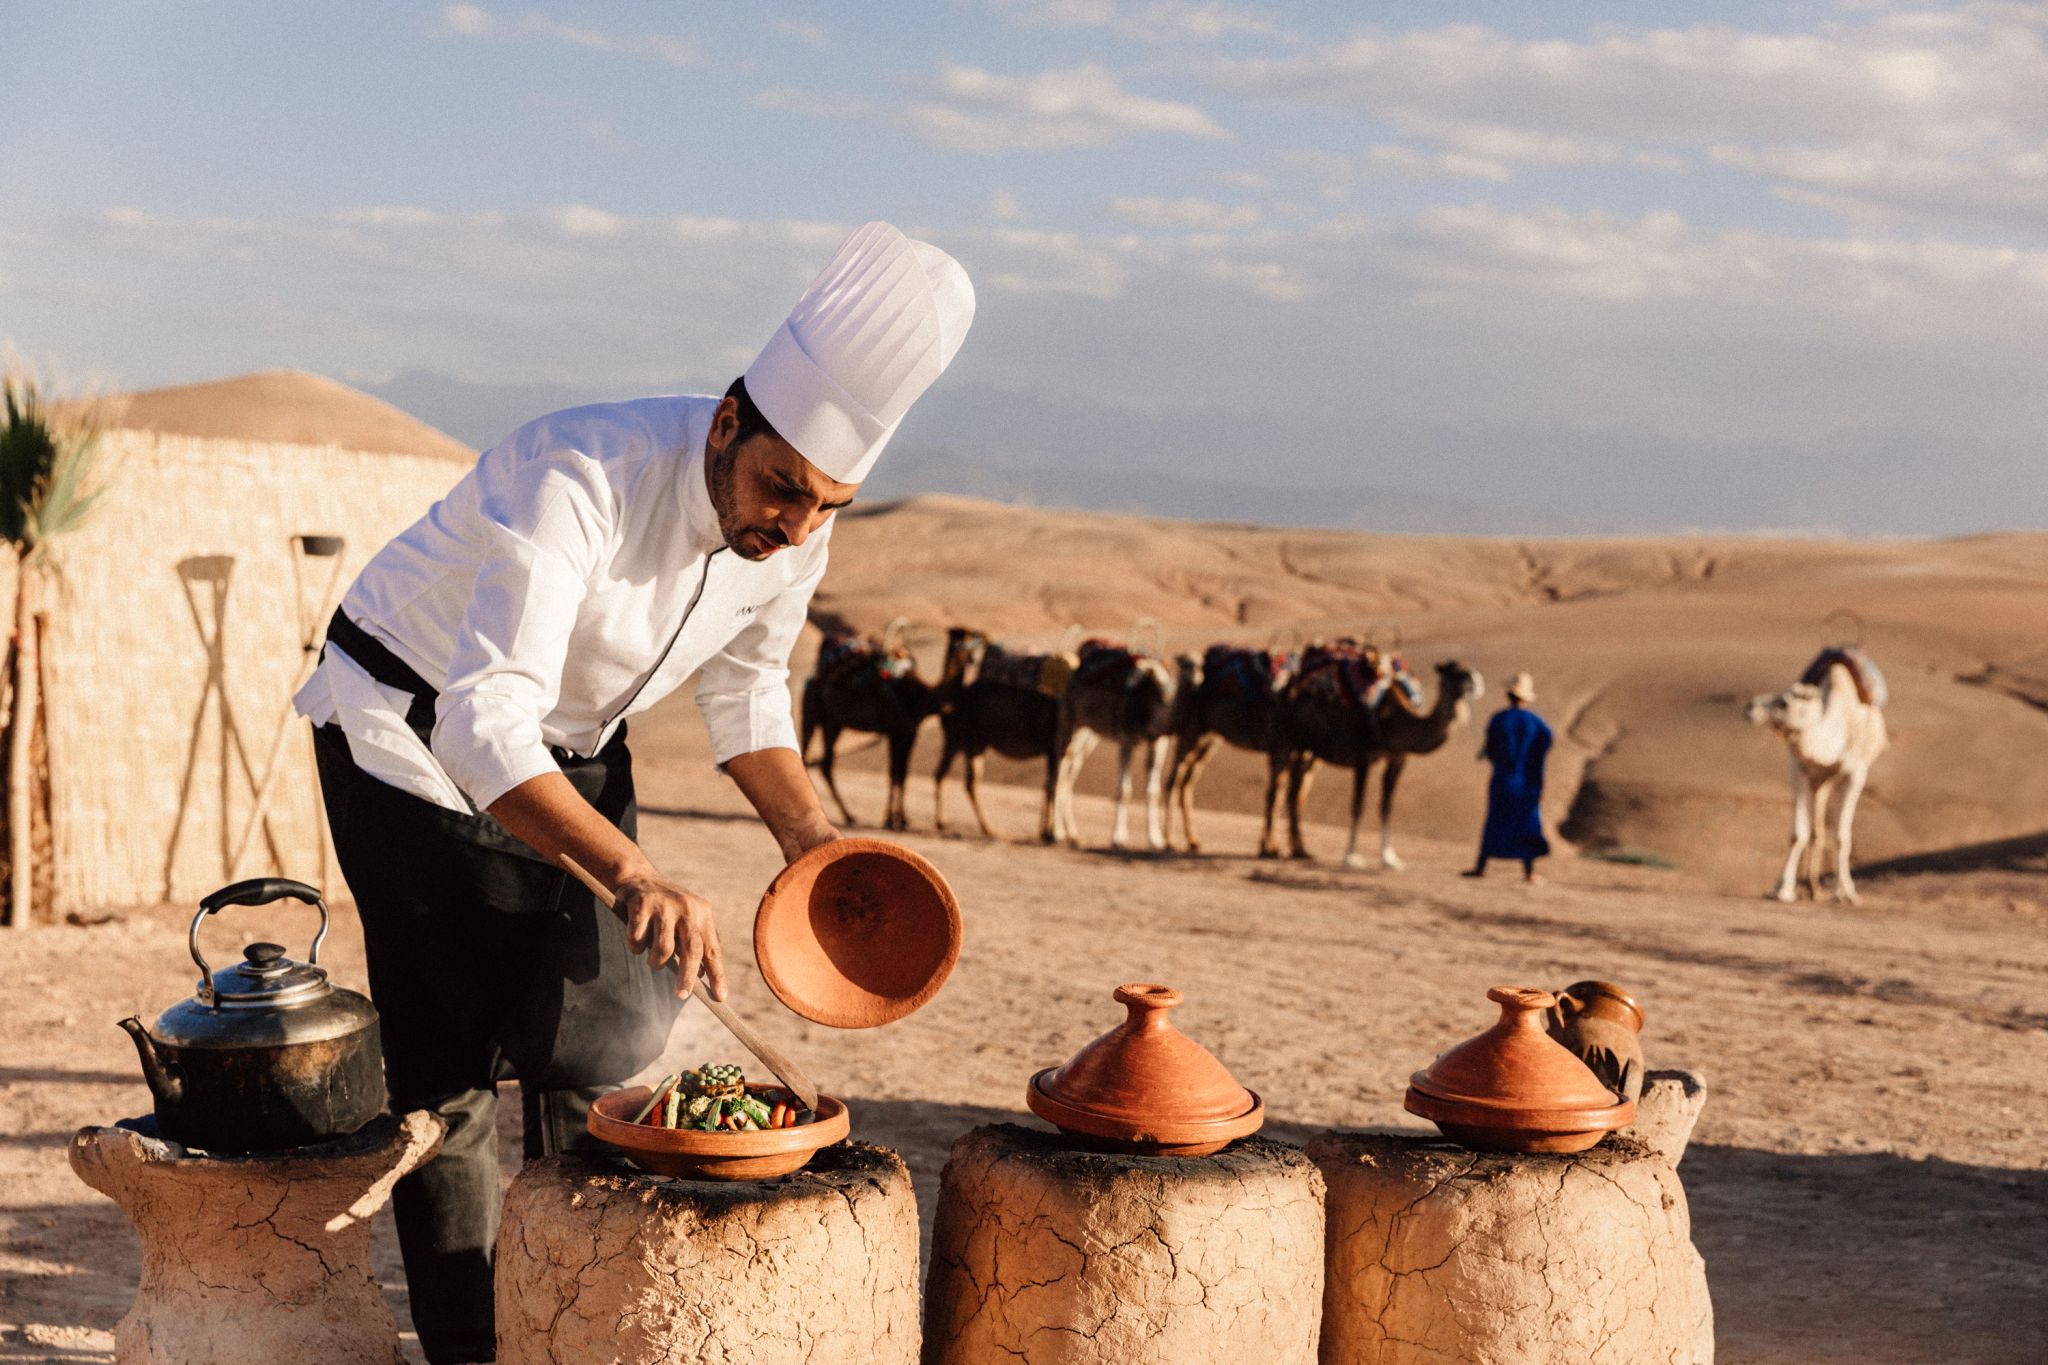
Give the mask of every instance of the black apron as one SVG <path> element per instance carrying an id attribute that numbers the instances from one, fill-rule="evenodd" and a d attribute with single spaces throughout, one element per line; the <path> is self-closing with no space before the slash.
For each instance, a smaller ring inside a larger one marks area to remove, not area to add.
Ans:
<path id="1" fill-rule="evenodd" d="M 680 1006 L 671 971 L 654 971 L 627 946 L 625 926 L 578 883 L 516 838 L 485 811 L 455 812 L 383 782 L 356 767 L 339 725 L 316 730 L 316 753 L 338 862 L 358 905 L 365 934 L 372 997 L 381 1014 L 392 1106 L 424 1104 L 516 1074 L 524 1086 L 543 1091 L 620 1083 L 659 1056 Z M 631 839 L 637 837 L 637 812 L 624 724 L 597 753 L 586 757 L 557 748 L 550 751 L 576 792 Z M 327 637 L 379 683 L 412 693 L 407 723 L 430 746 L 437 691 L 393 653 L 337 610 Z"/>

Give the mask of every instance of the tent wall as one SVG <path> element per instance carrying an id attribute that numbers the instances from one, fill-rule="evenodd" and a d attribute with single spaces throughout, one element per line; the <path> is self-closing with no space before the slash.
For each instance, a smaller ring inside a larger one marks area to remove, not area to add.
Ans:
<path id="1" fill-rule="evenodd" d="M 371 553 L 427 510 L 465 471 L 451 460 L 294 445 L 241 443 L 116 429 L 102 436 L 108 493 L 88 526 L 57 545 L 60 581 L 51 594 L 46 660 L 58 911 L 196 899 L 233 878 L 277 873 L 314 881 L 321 875 L 309 731 L 294 719 L 271 800 L 268 835 L 260 829 L 238 867 L 226 865 L 249 812 L 302 657 L 294 605 L 293 536 L 336 533 L 347 538 L 340 583 L 344 588 Z M 326 583 L 333 560 L 303 560 L 308 610 Z"/>

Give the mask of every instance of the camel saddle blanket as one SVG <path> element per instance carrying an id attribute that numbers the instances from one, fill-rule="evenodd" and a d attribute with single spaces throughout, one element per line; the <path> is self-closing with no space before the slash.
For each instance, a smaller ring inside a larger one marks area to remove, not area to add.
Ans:
<path id="1" fill-rule="evenodd" d="M 1321 698 L 1364 709 L 1371 707 L 1373 689 L 1379 681 L 1376 659 L 1353 647 L 1341 644 L 1311 646 L 1304 654 L 1300 671 L 1292 685 L 1296 695 Z"/>
<path id="2" fill-rule="evenodd" d="M 1203 659 L 1203 676 L 1219 694 L 1261 697 L 1270 695 L 1291 669 L 1293 660 L 1290 655 L 1280 651 L 1251 649 L 1218 643 L 1208 648 Z"/>
<path id="3" fill-rule="evenodd" d="M 1816 686 L 1824 684 L 1830 669 L 1838 663 L 1849 671 L 1861 700 L 1866 704 L 1882 709 L 1888 704 L 1888 686 L 1880 669 L 1860 646 L 1832 646 L 1823 649 L 1801 675 L 1800 682 Z"/>
<path id="4" fill-rule="evenodd" d="M 1102 639 L 1090 639 L 1081 644 L 1073 679 L 1091 686 L 1110 688 L 1126 686 L 1135 680 L 1139 655 L 1120 643 Z"/>
<path id="5" fill-rule="evenodd" d="M 821 643 L 815 675 L 820 681 L 837 686 L 849 685 L 862 675 L 871 674 L 884 678 L 905 676 L 913 669 L 914 661 L 906 651 L 889 651 L 873 639 L 849 634 L 833 634 Z"/>
<path id="6" fill-rule="evenodd" d="M 1073 656 L 1057 653 L 1043 655 L 1014 653 L 990 644 L 982 660 L 977 677 L 978 682 L 1036 692 L 1055 699 L 1063 698 L 1074 674 L 1076 662 Z"/>
<path id="7" fill-rule="evenodd" d="M 1386 662 L 1380 675 L 1366 692 L 1366 705 L 1376 707 L 1397 689 L 1409 710 L 1419 714 L 1427 710 L 1422 683 L 1399 658 L 1392 658 Z"/>

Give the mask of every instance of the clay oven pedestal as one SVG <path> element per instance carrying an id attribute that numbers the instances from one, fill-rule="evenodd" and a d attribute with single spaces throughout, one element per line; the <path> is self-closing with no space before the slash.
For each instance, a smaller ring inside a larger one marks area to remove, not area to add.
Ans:
<path id="1" fill-rule="evenodd" d="M 1323 1265 L 1323 1185 L 1317 1171 L 1298 1149 L 1255 1137 L 1236 1142 L 1213 1156 L 1186 1158 L 1078 1150 L 1064 1137 L 1010 1125 L 975 1128 L 956 1143 L 943 1176 L 926 1298 L 924 1365 L 971 1365 L 1010 1360 L 1082 1365 L 1187 1365 L 1191 1362 L 1257 1361 L 1260 1365 L 1307 1365 L 1315 1360 Z"/>
<path id="2" fill-rule="evenodd" d="M 1621 1135 L 1577 1154 L 1474 1152 L 1441 1140 L 1404 1135 L 1332 1132 L 1311 1140 L 1306 1149 L 1328 1182 L 1328 1244 L 1321 1359 L 1334 1365 L 1558 1365 L 1709 1365 L 1713 1358 L 1712 1313 L 1703 1261 L 1692 1245 L 1686 1195 L 1666 1152 Z"/>
<path id="3" fill-rule="evenodd" d="M 527 1163 L 507 1195 L 495 1262 L 499 1365 L 681 1365 L 685 1362 L 804 1362 L 808 1365 L 909 1365 L 917 1359 L 918 1221 L 909 1174 L 896 1152 L 858 1142 L 822 1148 L 797 1174 L 762 1181 L 696 1181 L 639 1174 L 608 1154 L 570 1153 Z"/>
<path id="4" fill-rule="evenodd" d="M 441 1124 L 424 1111 L 399 1118 L 378 1117 L 352 1136 L 280 1153 L 217 1157 L 123 1127 L 87 1127 L 73 1137 L 69 1160 L 81 1180 L 118 1202 L 142 1240 L 143 1270 L 135 1302 L 115 1330 L 118 1365 L 400 1365 L 398 1328 L 369 1269 L 370 1216 L 384 1204 L 397 1180 L 430 1158 L 441 1143 Z"/>

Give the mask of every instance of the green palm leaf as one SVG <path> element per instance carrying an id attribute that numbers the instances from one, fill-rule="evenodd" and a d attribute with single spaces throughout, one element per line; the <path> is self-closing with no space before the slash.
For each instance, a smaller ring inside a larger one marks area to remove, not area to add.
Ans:
<path id="1" fill-rule="evenodd" d="M 78 528 L 87 519 L 105 488 L 94 480 L 99 451 L 97 426 L 89 418 L 80 424 L 61 428 L 46 415 L 34 379 L 10 373 L 4 381 L 4 424 L 0 424 L 0 539 L 10 543 L 24 561 L 38 557 L 52 540 Z"/>

